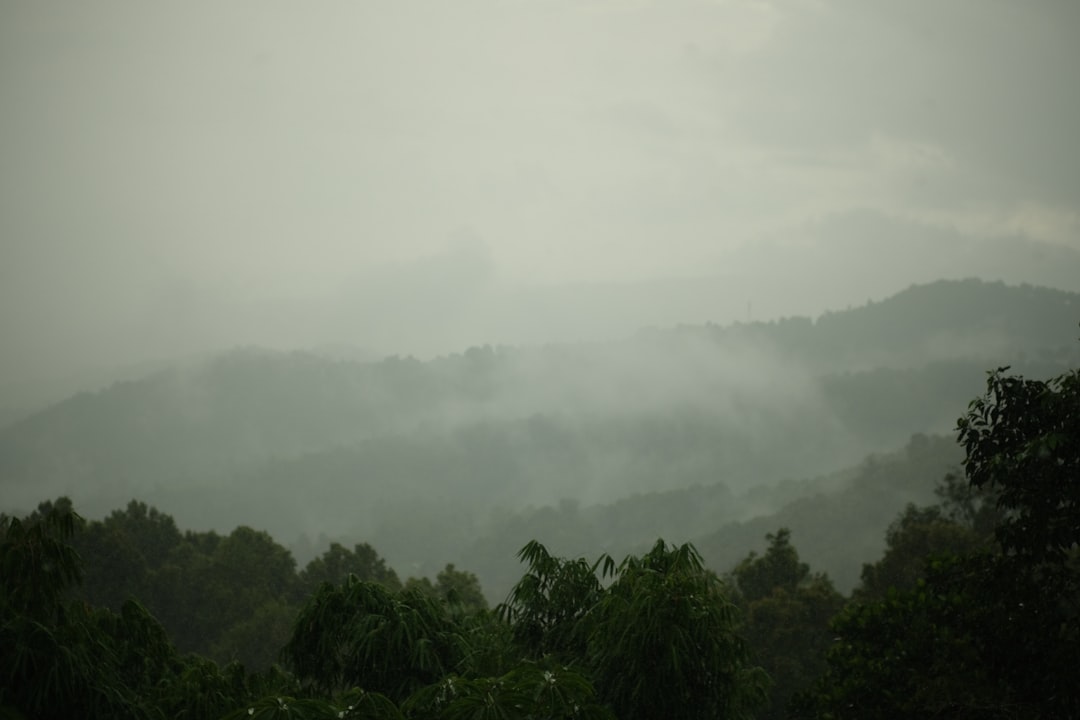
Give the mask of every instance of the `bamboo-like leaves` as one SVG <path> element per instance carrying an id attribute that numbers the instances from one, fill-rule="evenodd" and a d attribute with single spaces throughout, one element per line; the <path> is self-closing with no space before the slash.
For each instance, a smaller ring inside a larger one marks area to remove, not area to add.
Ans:
<path id="1" fill-rule="evenodd" d="M 463 654 L 458 636 L 442 608 L 434 601 L 418 592 L 395 593 L 376 583 L 362 581 L 351 575 L 342 586 L 324 584 L 297 617 L 292 637 L 282 653 L 300 677 L 325 694 L 356 684 L 384 694 L 398 702 L 420 687 L 435 682 L 454 666 Z"/>
<path id="2" fill-rule="evenodd" d="M 660 540 L 643 558 L 629 557 L 617 568 L 617 577 L 590 615 L 589 654 L 598 687 L 619 717 L 628 720 L 661 717 L 699 718 L 734 717 L 747 714 L 747 686 L 760 687 L 763 677 L 747 665 L 747 651 L 741 639 L 734 633 L 734 607 L 725 597 L 718 577 L 704 569 L 699 553 L 689 544 L 670 549 Z"/>

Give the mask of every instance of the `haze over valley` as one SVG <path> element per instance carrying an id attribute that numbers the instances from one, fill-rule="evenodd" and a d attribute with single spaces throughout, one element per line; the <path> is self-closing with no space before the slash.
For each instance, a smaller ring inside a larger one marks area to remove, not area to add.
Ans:
<path id="1" fill-rule="evenodd" d="M 860 563 L 880 553 L 881 527 L 908 502 L 930 502 L 935 485 L 960 462 L 959 450 L 948 435 L 970 399 L 981 393 L 985 372 L 1003 363 L 1031 376 L 1050 376 L 1076 364 L 1079 294 L 969 280 L 916 286 L 882 302 L 806 319 L 648 329 L 621 341 L 512 347 L 481 346 L 425 361 L 406 356 L 359 362 L 314 353 L 242 348 L 74 396 L 0 430 L 0 473 L 7 502 L 26 509 L 46 497 L 70 496 L 88 516 L 101 516 L 137 497 L 172 514 L 183 527 L 226 531 L 239 523 L 270 531 L 304 562 L 331 541 L 372 543 L 395 566 L 410 574 L 431 575 L 448 562 L 474 569 L 495 593 L 506 590 L 517 567 L 512 554 L 534 534 L 568 555 L 597 549 L 623 554 L 660 536 L 676 541 L 701 540 L 735 523 L 777 516 L 772 524 L 800 525 L 784 518 L 793 503 L 825 494 L 852 523 L 847 531 L 832 510 L 814 510 L 845 538 L 847 551 L 830 559 L 803 551 L 849 586 Z M 857 495 L 867 455 L 899 452 L 900 469 L 874 493 Z M 738 556 L 769 531 L 767 527 L 726 552 Z M 868 505 L 879 522 L 866 523 Z"/>
<path id="2" fill-rule="evenodd" d="M 0 3 L 0 718 L 307 720 L 646 720 L 1080 717 L 1080 81 L 1080 2 L 1069 0 L 250 0 L 178 2 L 6 0 Z"/>
<path id="3" fill-rule="evenodd" d="M 43 499 L 67 494 L 87 517 L 100 517 L 136 497 L 193 529 L 265 528 L 303 563 L 333 540 L 371 543 L 403 574 L 431 575 L 449 561 L 476 570 L 493 598 L 506 590 L 531 531 L 566 553 L 629 552 L 661 536 L 711 546 L 717 571 L 781 523 L 808 534 L 805 553 L 847 589 L 883 545 L 882 526 L 908 502 L 932 501 L 934 485 L 961 460 L 948 436 L 991 369 L 1003 365 L 1042 378 L 1075 366 L 1080 305 L 1080 87 L 1074 82 L 1080 13 L 1071 3 L 875 2 L 592 2 L 330 3 L 309 12 L 283 2 L 143 6 L 114 0 L 88 7 L 9 3 L 0 18 L 0 491 L 7 511 L 28 511 Z M 814 534 L 845 513 L 866 523 L 845 541 Z"/>

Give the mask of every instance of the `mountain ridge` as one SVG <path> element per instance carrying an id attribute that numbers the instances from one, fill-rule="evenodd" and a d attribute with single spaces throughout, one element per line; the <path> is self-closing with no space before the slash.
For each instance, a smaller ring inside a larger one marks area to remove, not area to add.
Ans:
<path id="1" fill-rule="evenodd" d="M 705 324 L 647 331 L 621 341 L 518 347 L 478 346 L 425 361 L 400 356 L 361 362 L 249 347 L 75 396 L 0 431 L 0 485 L 9 511 L 29 508 L 45 497 L 70 495 L 89 517 L 124 505 L 132 496 L 167 509 L 186 527 L 221 530 L 239 523 L 267 529 L 280 538 L 323 534 L 383 539 L 389 557 L 410 564 L 430 562 L 433 551 L 460 552 L 504 518 L 529 507 L 599 506 L 632 496 L 722 483 L 739 503 L 724 523 L 780 511 L 783 481 L 820 476 L 902 446 L 916 433 L 948 433 L 970 399 L 981 392 L 985 371 L 1008 363 L 1024 374 L 1049 377 L 1078 362 L 1076 321 L 1080 315 L 1080 294 L 966 279 L 915 286 L 887 300 L 821 316 L 722 326 Z M 748 491 L 773 488 L 755 501 Z"/>

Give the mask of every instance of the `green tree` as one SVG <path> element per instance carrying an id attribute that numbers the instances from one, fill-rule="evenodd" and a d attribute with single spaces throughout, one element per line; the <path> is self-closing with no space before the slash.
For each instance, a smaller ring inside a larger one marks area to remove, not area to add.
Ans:
<path id="1" fill-rule="evenodd" d="M 966 478 L 955 473 L 947 473 L 934 492 L 940 499 L 939 504 L 945 516 L 954 522 L 972 531 L 978 538 L 988 541 L 992 539 L 996 528 L 1005 518 L 1005 514 L 998 506 L 998 493 L 996 488 L 988 485 L 977 487 L 969 483 Z"/>
<path id="2" fill-rule="evenodd" d="M 299 583 L 304 596 L 311 594 L 324 582 L 341 583 L 351 574 L 364 581 L 377 582 L 394 591 L 402 589 L 402 585 L 397 575 L 369 544 L 356 544 L 351 551 L 340 544 L 335 542 L 320 556 L 310 561 L 299 575 Z"/>
<path id="3" fill-rule="evenodd" d="M 828 657 L 829 670 L 802 707 L 805 715 L 842 718 L 949 717 L 1056 718 L 1080 716 L 1080 699 L 1074 671 L 1080 662 L 1080 582 L 1076 544 L 1080 536 L 1077 513 L 1080 460 L 1080 396 L 1077 370 L 1045 383 L 1004 376 L 991 372 L 986 395 L 975 400 L 959 423 L 959 437 L 968 454 L 963 467 L 974 490 L 995 492 L 1002 517 L 995 531 L 1000 547 L 929 561 L 924 576 L 908 589 L 890 589 L 882 599 L 852 604 L 833 625 L 839 639 Z"/>
<path id="4" fill-rule="evenodd" d="M 457 570 L 454 564 L 450 563 L 437 574 L 435 584 L 427 578 L 409 578 L 405 585 L 406 589 L 415 589 L 445 603 L 454 616 L 472 615 L 488 609 L 488 604 L 476 575 L 470 572 Z"/>
<path id="5" fill-rule="evenodd" d="M 299 608 L 278 598 L 271 598 L 254 610 L 250 617 L 238 620 L 224 631 L 210 649 L 210 656 L 222 662 L 238 662 L 251 671 L 264 671 L 278 662 L 281 649 L 289 640 Z"/>
<path id="6" fill-rule="evenodd" d="M 472 720 L 488 718 L 506 720 L 610 720 L 613 714 L 598 703 L 592 683 L 580 673 L 555 663 L 522 662 L 512 670 L 500 676 L 471 678 L 451 676 L 414 694 L 403 706 L 410 717 L 435 718 L 442 720 Z"/>
<path id="7" fill-rule="evenodd" d="M 603 589 L 596 571 L 602 562 L 606 573 L 614 571 L 614 562 L 605 554 L 593 565 L 583 558 L 572 560 L 553 557 L 542 544 L 534 540 L 525 545 L 517 556 L 528 564 L 527 572 L 512 590 L 506 602 L 497 607 L 498 614 L 511 625 L 513 640 L 530 657 L 537 658 L 550 653 L 571 663 L 585 656 L 588 639 L 581 622 L 602 597 Z"/>
<path id="8" fill-rule="evenodd" d="M 1031 708 L 1017 706 L 1004 685 L 995 684 L 980 638 L 993 628 L 995 619 L 971 587 L 955 581 L 957 573 L 964 574 L 963 566 L 953 563 L 937 565 L 910 590 L 891 590 L 884 599 L 848 605 L 832 624 L 837 640 L 828 656 L 828 670 L 813 692 L 795 700 L 795 717 L 882 720 L 897 718 L 1008 718 L 1039 717 L 1030 713 Z"/>
<path id="9" fill-rule="evenodd" d="M 138 602 L 127 600 L 114 612 L 76 600 L 63 603 L 79 579 L 79 558 L 70 542 L 81 520 L 65 498 L 55 504 L 44 502 L 37 513 L 21 520 L 6 517 L 0 520 L 0 690 L 0 716 L 46 718 L 160 718 L 165 709 L 190 707 L 194 698 L 208 696 L 206 684 L 183 684 L 187 663 L 178 656 L 163 627 Z M 232 692 L 214 707 L 218 714 L 242 701 L 243 696 Z"/>
<path id="10" fill-rule="evenodd" d="M 972 402 L 967 414 L 958 421 L 959 440 L 968 454 L 963 465 L 970 484 L 977 488 L 990 488 L 998 493 L 998 505 L 1007 515 L 997 527 L 997 536 L 1005 550 L 1034 560 L 1059 559 L 1080 542 L 1080 369 L 1046 381 L 1004 375 L 1006 367 L 989 374 L 986 394 Z"/>
<path id="11" fill-rule="evenodd" d="M 474 573 L 459 570 L 451 563 L 436 575 L 435 588 L 441 598 L 445 600 L 451 607 L 460 608 L 462 612 L 471 613 L 488 609 L 488 604 L 481 588 L 479 580 Z"/>
<path id="12" fill-rule="evenodd" d="M 68 498 L 62 498 L 54 508 L 51 503 L 40 506 L 37 515 L 22 519 L 0 515 L 0 575 L 4 579 L 0 586 L 0 605 L 6 612 L 22 614 L 40 621 L 51 621 L 59 610 L 66 593 L 81 580 L 82 571 L 78 555 L 69 542 L 82 518 L 71 509 Z"/>
<path id="13" fill-rule="evenodd" d="M 180 651 L 207 653 L 222 629 L 215 605 L 216 597 L 207 590 L 211 587 L 212 563 L 211 556 L 201 550 L 200 542 L 193 542 L 190 533 L 182 543 L 175 547 L 164 564 L 154 572 L 148 580 L 146 604 L 168 630 Z"/>
<path id="14" fill-rule="evenodd" d="M 301 679 L 315 690 L 325 695 L 356 686 L 385 695 L 395 702 L 400 702 L 421 687 L 434 683 L 454 669 L 463 657 L 461 638 L 440 604 L 420 592 L 393 592 L 381 585 L 349 576 L 342 585 L 323 584 L 297 616 L 292 636 L 283 650 L 283 656 Z"/>
<path id="15" fill-rule="evenodd" d="M 809 565 L 800 561 L 797 551 L 790 542 L 791 534 L 789 528 L 782 528 L 775 534 L 767 534 L 768 549 L 763 557 L 758 557 L 754 551 L 732 571 L 739 598 L 745 602 L 751 602 L 768 597 L 778 590 L 792 593 L 808 579 L 810 572 Z"/>
<path id="16" fill-rule="evenodd" d="M 89 604 L 118 610 L 127 599 L 133 597 L 147 597 L 149 588 L 148 577 L 150 570 L 135 540 L 124 532 L 99 522 L 90 522 L 76 537 L 74 543 L 84 562 L 85 572 L 80 594 Z"/>
<path id="17" fill-rule="evenodd" d="M 726 597 L 719 578 L 704 568 L 699 553 L 689 544 L 670 549 L 661 539 L 644 557 L 628 557 L 613 571 L 614 581 L 589 613 L 589 660 L 598 690 L 618 718 L 629 720 L 664 717 L 681 718 L 751 717 L 753 708 L 764 700 L 767 679 L 761 669 L 751 666 L 745 642 L 736 634 L 736 608 Z"/>
<path id="18" fill-rule="evenodd" d="M 921 508 L 909 504 L 905 510 L 889 527 L 886 534 L 886 552 L 878 562 L 863 564 L 860 587 L 856 590 L 856 599 L 865 600 L 883 600 L 890 590 L 909 590 L 914 588 L 919 580 L 925 577 L 928 563 L 935 558 L 970 554 L 987 547 L 986 540 L 973 530 L 950 519 L 943 508 L 936 506 Z"/>
<path id="19" fill-rule="evenodd" d="M 843 599 L 825 574 L 811 574 L 809 566 L 800 561 L 787 529 L 783 528 L 776 533 L 767 535 L 768 549 L 762 557 L 752 553 L 737 566 L 732 575 L 736 586 L 736 597 L 743 615 L 739 630 L 750 648 L 754 662 L 759 663 L 772 679 L 768 703 L 757 715 L 764 718 L 786 718 L 786 709 L 793 695 L 809 688 L 825 668 L 825 654 L 835 637 L 828 624 L 844 605 Z"/>

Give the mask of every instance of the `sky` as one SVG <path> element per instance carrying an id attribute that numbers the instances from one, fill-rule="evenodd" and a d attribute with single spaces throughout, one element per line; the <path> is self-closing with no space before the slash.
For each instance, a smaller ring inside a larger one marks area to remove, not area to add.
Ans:
<path id="1" fill-rule="evenodd" d="M 91 373 L 248 344 L 279 348 L 336 348 L 358 353 L 430 356 L 484 343 L 511 344 L 624 337 L 642 326 L 808 315 L 880 298 L 939 276 L 990 275 L 1080 290 L 1075 253 L 1080 252 L 1080 5 L 1073 0 L 454 0 L 93 2 L 3 0 L 0 20 L 0 406 L 39 402 L 43 391 Z"/>

